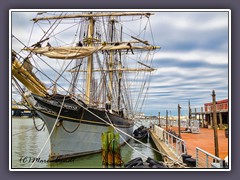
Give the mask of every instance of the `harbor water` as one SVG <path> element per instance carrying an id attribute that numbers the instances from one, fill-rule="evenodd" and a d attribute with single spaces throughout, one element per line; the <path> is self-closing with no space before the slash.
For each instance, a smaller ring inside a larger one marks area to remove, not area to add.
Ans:
<path id="1" fill-rule="evenodd" d="M 42 149 L 49 135 L 47 128 L 44 127 L 42 131 L 37 131 L 34 126 L 33 118 L 15 117 L 12 120 L 11 153 L 12 158 L 11 167 L 14 168 L 30 168 L 34 160 L 36 160 L 32 168 L 107 168 L 105 167 L 103 167 L 101 153 L 94 154 L 92 155 L 88 155 L 72 159 L 65 160 L 57 162 L 47 162 L 50 151 L 50 146 L 49 141 L 43 150 Z M 138 157 L 142 157 L 144 161 L 148 157 L 161 161 L 161 155 L 150 148 L 144 145 L 145 144 L 152 147 L 156 149 L 155 145 L 149 137 L 143 144 L 139 143 L 132 139 L 128 143 L 130 144 L 124 144 L 121 148 L 121 154 L 123 162 L 127 162 L 132 159 Z M 35 122 L 40 130 L 42 122 L 41 119 L 36 118 Z M 140 122 L 145 126 L 149 128 L 151 121 L 146 121 L 144 120 Z M 142 124 L 136 124 L 134 130 L 136 127 Z M 39 155 L 41 151 L 43 152 Z M 110 168 L 114 167 L 107 167 Z"/>

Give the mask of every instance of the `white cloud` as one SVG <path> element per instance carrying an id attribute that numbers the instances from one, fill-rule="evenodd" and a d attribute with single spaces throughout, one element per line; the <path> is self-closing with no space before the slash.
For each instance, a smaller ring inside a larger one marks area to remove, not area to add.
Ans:
<path id="1" fill-rule="evenodd" d="M 166 58 L 172 59 L 176 59 L 180 61 L 195 61 L 193 60 L 207 62 L 211 64 L 228 64 L 228 54 L 224 52 L 218 52 L 205 50 L 201 50 L 195 49 L 197 50 L 183 51 L 185 52 L 177 51 L 159 51 L 159 52 L 155 54 L 154 59 L 157 60 L 161 61 L 161 59 Z"/>
<path id="2" fill-rule="evenodd" d="M 181 106 L 186 107 L 189 99 L 192 99 L 193 106 L 202 106 L 204 102 L 211 102 L 211 92 L 214 88 L 217 94 L 217 98 L 227 98 L 228 94 L 228 83 L 227 70 L 228 58 L 228 16 L 227 12 L 155 12 L 155 16 L 151 16 L 151 26 L 154 37 L 155 44 L 163 47 L 155 55 L 153 65 L 157 64 L 157 71 L 153 72 L 150 85 L 148 99 L 145 103 L 145 114 L 157 112 L 161 109 L 171 108 L 176 109 L 179 102 Z M 22 41 L 27 44 L 31 31 L 32 23 L 30 19 L 36 16 L 36 13 L 29 12 L 25 13 L 18 12 L 13 14 L 12 27 L 12 33 Z M 129 36 L 131 34 L 136 35 L 140 34 L 138 21 L 132 23 L 128 22 L 128 26 L 124 26 L 124 30 L 128 30 L 125 36 L 132 40 Z M 32 38 L 30 44 L 32 44 L 39 40 L 43 33 L 40 28 Z M 13 43 L 13 49 L 20 51 L 21 45 L 14 40 Z M 203 66 L 191 68 L 186 65 L 191 64 L 205 63 Z M 171 65 L 161 64 L 162 61 L 167 59 L 174 60 Z M 141 34 L 144 39 L 151 41 L 151 32 L 148 34 Z M 56 69 L 61 66 L 53 60 L 48 62 Z M 43 62 L 38 65 L 45 70 L 49 70 Z M 138 59 L 132 59 L 128 61 L 129 66 Z M 67 43 L 73 42 L 74 38 L 66 39 Z M 75 34 L 74 28 L 69 30 L 71 35 Z M 144 29 L 146 21 L 141 23 L 141 28 Z M 133 78 L 134 74 L 128 74 L 126 77 Z M 57 31 L 64 30 L 61 26 Z M 23 53 L 24 57 L 27 54 Z"/>

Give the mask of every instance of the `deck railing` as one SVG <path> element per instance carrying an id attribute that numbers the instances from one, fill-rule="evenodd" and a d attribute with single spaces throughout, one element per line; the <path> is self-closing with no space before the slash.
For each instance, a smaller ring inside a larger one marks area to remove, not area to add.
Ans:
<path id="1" fill-rule="evenodd" d="M 196 150 L 196 167 L 199 168 L 224 168 L 225 166 L 224 160 L 222 160 L 222 159 L 211 154 L 197 147 Z"/>
<path id="2" fill-rule="evenodd" d="M 164 142 L 167 147 L 180 159 L 182 154 L 186 154 L 187 151 L 185 141 L 178 137 L 168 132 L 162 128 L 156 125 L 154 125 L 154 129 L 153 130 L 159 139 L 163 142 Z"/>

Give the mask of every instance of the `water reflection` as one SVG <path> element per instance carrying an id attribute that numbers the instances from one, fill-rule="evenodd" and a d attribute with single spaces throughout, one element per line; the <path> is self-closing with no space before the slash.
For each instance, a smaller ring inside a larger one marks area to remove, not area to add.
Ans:
<path id="1" fill-rule="evenodd" d="M 25 118 L 13 118 L 12 121 L 12 168 L 30 168 L 34 159 L 38 156 L 38 154 L 41 150 L 45 142 L 48 137 L 48 133 L 47 129 L 39 132 L 35 129 L 33 124 L 32 119 Z M 85 156 L 60 162 L 47 162 L 49 154 L 50 147 L 49 142 L 41 154 L 38 160 L 34 165 L 34 168 L 103 168 L 102 164 L 102 160 L 101 153 Z M 127 162 L 132 159 L 138 157 L 142 157 L 144 161 L 146 158 L 140 154 L 144 154 L 145 156 L 153 158 L 157 160 L 161 160 L 161 155 L 160 155 L 149 148 L 140 143 L 133 140 L 131 140 L 128 142 L 131 147 L 126 144 L 122 146 L 121 151 L 122 158 L 123 162 Z M 143 141 L 146 145 L 156 148 L 154 144 L 150 138 Z M 36 119 L 36 124 L 40 124 L 43 122 L 39 119 Z M 148 121 L 147 124 L 143 124 L 148 127 Z M 134 151 L 133 148 L 136 150 L 138 151 Z"/>

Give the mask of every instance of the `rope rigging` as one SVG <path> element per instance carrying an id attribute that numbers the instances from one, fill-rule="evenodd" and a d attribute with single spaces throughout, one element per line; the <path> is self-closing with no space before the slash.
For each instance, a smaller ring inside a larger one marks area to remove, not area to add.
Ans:
<path id="1" fill-rule="evenodd" d="M 40 39 L 43 39 L 45 37 L 53 37 L 49 34 L 54 34 L 54 33 L 53 33 L 56 28 L 60 23 L 61 21 L 57 23 L 56 20 L 51 26 L 48 31 L 50 32 L 48 33 L 46 32 L 45 36 L 44 36 Z M 128 108 L 126 109 L 131 109 L 133 115 L 136 108 L 133 109 L 130 107 L 134 107 L 133 106 L 129 100 L 125 101 L 128 102 Z M 63 73 L 58 73 L 58 78 L 52 82 L 54 83 L 52 84 L 56 84 L 56 81 L 59 80 L 60 77 L 64 77 L 62 76 L 64 71 L 60 71 Z M 117 30 L 114 25 L 113 30 L 117 32 L 115 33 L 112 32 L 113 37 L 116 38 L 117 34 L 118 36 L 118 31 L 115 30 Z M 116 94 L 113 96 L 117 97 L 118 96 L 117 94 L 117 90 L 113 88 L 112 87 L 113 91 L 113 94 Z M 118 98 L 113 98 L 115 106 L 117 106 L 117 104 L 116 99 Z M 126 96 L 126 99 L 130 99 L 131 97 L 131 93 L 129 93 L 128 98 Z M 75 83 L 71 82 L 72 86 L 74 86 L 74 84 Z M 58 32 L 59 34 L 60 33 L 66 30 L 66 29 L 65 30 Z M 56 23 L 56 25 L 54 28 L 54 23 Z M 80 39 L 80 34 L 81 34 L 83 33 L 79 33 L 79 37 Z M 83 92 L 83 96 L 87 96 L 84 94 Z M 122 26 L 122 24 L 118 23 L 119 24 Z M 73 26 L 72 25 L 71 27 L 68 28 L 74 27 Z M 56 34 L 56 33 L 55 32 L 54 38 Z M 105 33 L 103 34 L 107 34 L 109 33 Z M 75 26 L 77 24 L 73 25 Z M 124 86 L 127 87 L 127 86 L 128 85 Z M 51 87 L 52 86 L 48 87 L 51 88 Z M 126 90 L 128 89 L 126 88 L 125 88 Z M 59 17 L 61 16 L 60 14 Z M 105 25 L 104 27 L 106 27 Z M 141 87 L 140 89 L 142 89 Z M 136 107 L 136 105 L 134 106 Z M 80 21 L 79 22 L 80 24 Z M 104 21 L 103 22 L 104 24 Z M 82 31 L 82 28 L 81 29 Z M 117 75 L 116 76 L 117 78 Z M 81 90 L 80 91 L 81 93 Z M 138 104 L 138 101 L 137 102 Z"/>
<path id="2" fill-rule="evenodd" d="M 57 125 L 58 120 L 60 116 L 60 114 L 64 105 L 65 99 L 66 96 L 64 96 L 60 109 L 54 124 L 50 133 L 49 134 L 49 135 L 42 148 L 36 158 L 35 160 L 34 158 L 34 161 L 33 161 L 31 166 L 29 167 L 32 168 L 36 162 L 36 160 L 37 158 L 38 159 L 41 154 L 42 153 L 44 149 L 52 134 L 54 130 L 56 125 Z"/>
<path id="3" fill-rule="evenodd" d="M 52 70 L 68 83 L 71 85 L 72 85 L 71 82 L 65 77 L 60 75 L 64 72 L 61 73 L 61 74 L 48 63 L 42 58 L 38 55 L 37 56 L 38 58 Z M 35 66 L 33 65 L 34 68 L 48 79 L 53 85 L 55 82 L 56 81 L 51 78 L 45 73 L 41 70 Z M 82 87 L 82 90 L 77 87 L 76 86 L 76 90 L 77 90 L 83 94 L 85 97 L 86 95 L 84 94 L 84 90 Z M 13 34 L 12 36 L 16 39 L 25 47 L 26 47 L 24 43 L 16 37 Z M 67 91 L 64 87 L 59 84 L 58 83 L 58 87 L 60 87 L 63 91 Z M 18 55 L 23 59 L 24 59 L 19 53 Z"/>
<path id="4" fill-rule="evenodd" d="M 102 121 L 108 125 L 109 125 L 115 129 L 117 131 L 118 131 L 127 136 L 142 144 L 156 152 L 160 153 L 163 157 L 167 157 L 168 159 L 172 161 L 176 164 L 182 165 L 182 162 L 181 161 L 172 159 L 171 157 L 167 155 L 162 152 L 159 152 L 161 151 L 154 149 L 156 148 L 152 148 L 152 147 L 145 144 L 137 139 L 126 133 L 120 129 L 114 126 L 111 122 L 111 120 L 108 122 L 92 112 L 88 109 L 81 105 L 80 103 L 76 102 L 77 104 L 93 115 L 97 118 Z M 109 118 L 108 115 L 107 117 Z"/>
<path id="5" fill-rule="evenodd" d="M 74 133 L 79 127 L 83 118 L 85 111 L 87 111 L 108 125 L 113 127 L 117 131 L 141 143 L 143 143 L 134 138 L 120 129 L 114 126 L 111 121 L 107 115 L 110 123 L 95 114 L 85 107 L 74 98 L 77 94 L 74 89 L 78 90 L 81 94 L 83 99 L 87 98 L 92 102 L 96 100 L 95 96 L 100 96 L 102 89 L 100 84 L 106 84 L 109 79 L 106 72 L 103 71 L 105 67 L 109 72 L 119 64 L 118 59 L 121 59 L 123 53 L 119 52 L 119 54 L 115 54 L 110 66 L 107 60 L 109 56 L 107 53 L 103 54 L 103 61 L 105 64 L 100 62 L 100 58 L 98 53 L 96 54 L 98 66 L 101 71 L 101 78 L 99 83 L 95 90 L 97 90 L 91 94 L 89 98 L 84 92 L 84 88 L 78 89 L 82 87 L 76 85 L 80 73 L 81 68 L 86 66 L 82 59 L 76 62 L 74 67 L 78 71 L 72 75 L 72 80 L 70 81 L 64 77 L 64 73 L 71 64 L 72 66 L 73 59 L 67 64 L 62 64 L 60 72 L 56 70 L 48 63 L 38 55 L 36 55 L 37 57 L 50 67 L 53 71 L 57 73 L 57 78 L 54 80 L 41 71 L 37 68 L 38 64 L 36 63 L 35 69 L 45 76 L 53 84 L 48 87 L 50 90 L 54 85 L 60 87 L 66 94 L 64 97 L 62 104 L 52 129 L 47 140 L 41 150 L 37 157 L 39 157 L 46 144 L 53 132 L 57 123 L 62 120 L 61 125 L 64 130 L 69 133 Z M 134 82 L 127 82 L 127 79 L 131 79 L 125 73 L 122 77 L 121 87 L 122 89 L 120 94 L 119 91 L 116 87 L 121 86 L 117 83 L 120 75 L 114 70 L 112 79 L 113 77 L 114 82 L 110 86 L 106 86 L 106 95 L 111 93 L 113 106 L 117 107 L 118 105 L 117 99 L 119 93 L 121 98 L 121 102 L 125 107 L 129 116 L 134 116 L 139 107 L 142 108 L 144 102 L 148 92 L 148 88 L 144 92 L 144 88 L 149 85 L 150 77 L 145 71 L 141 77 L 138 71 L 133 79 Z M 59 119 L 62 109 L 64 105 L 65 99 L 69 93 L 71 99 L 83 109 L 82 115 L 78 125 L 72 130 L 68 130 L 64 125 L 63 120 Z M 87 25 L 80 21 L 68 28 L 59 32 L 55 33 L 56 29 L 61 22 L 61 21 L 57 23 L 57 19 L 45 33 L 44 31 L 44 35 L 39 42 L 46 38 L 50 38 L 54 37 L 57 43 L 59 42 L 59 39 L 55 36 L 71 28 L 78 26 L 73 41 L 74 43 L 77 38 L 78 40 L 79 42 L 86 32 L 82 29 Z M 121 33 L 116 28 L 115 23 L 112 27 L 108 28 L 108 25 L 105 25 L 105 20 L 101 22 L 103 22 L 104 26 L 101 30 L 105 32 L 105 33 L 100 32 L 99 28 L 97 26 L 97 30 L 94 35 L 100 37 L 99 35 L 104 34 L 103 37 L 110 42 L 117 42 L 121 40 L 116 37 Z M 66 80 L 69 84 L 69 88 L 67 91 L 61 83 L 60 79 Z M 121 61 L 121 66 L 125 67 L 129 67 L 131 66 L 128 58 L 126 61 Z M 152 54 L 147 54 L 145 61 L 147 65 L 152 64 L 152 59 L 148 57 Z M 131 52 L 128 54 L 136 56 L 138 61 L 142 60 L 142 55 L 138 53 L 131 54 Z M 43 130 L 45 123 L 43 125 L 40 129 L 38 129 L 35 120 L 35 116 L 33 116 L 34 127 L 38 130 Z M 141 88 L 139 88 L 139 93 L 130 91 L 134 88 L 134 84 Z M 145 36 L 146 24 L 142 31 L 139 31 L 138 38 L 141 34 Z M 148 147 L 164 156 L 166 156 L 165 154 L 155 149 L 152 149 L 149 145 Z M 103 104 L 106 96 L 102 98 Z M 135 102 L 130 101 L 135 98 L 136 98 Z M 111 32 L 109 36 L 107 36 L 108 32 Z M 99 80 L 97 76 L 92 76 Z M 140 82 L 141 78 L 144 78 L 144 80 Z M 120 135 L 120 136 L 125 142 L 125 139 Z M 124 35 L 128 35 L 129 37 L 131 36 L 125 33 Z M 35 162 L 31 166 L 32 169 Z M 33 53 L 30 51 L 29 55 Z M 139 101 L 143 99 L 142 103 Z M 147 22 L 149 24 L 149 18 Z M 32 37 L 32 31 L 30 37 Z M 77 37 L 77 33 L 80 35 Z M 93 82 L 95 79 L 93 78 L 92 78 Z M 26 47 L 21 41 L 18 42 L 22 43 Z M 118 23 L 122 26 L 124 25 Z M 129 145 L 126 141 L 125 143 Z M 137 150 L 132 147 L 134 150 Z M 30 41 L 29 39 L 28 45 Z M 138 63 L 138 67 L 140 66 Z"/>

